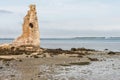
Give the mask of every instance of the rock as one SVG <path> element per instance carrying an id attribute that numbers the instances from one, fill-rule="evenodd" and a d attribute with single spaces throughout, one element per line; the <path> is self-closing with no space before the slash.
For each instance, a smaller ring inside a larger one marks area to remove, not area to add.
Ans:
<path id="1" fill-rule="evenodd" d="M 65 51 L 63 50 L 59 48 L 60 49 L 47 49 L 43 52 L 46 53 L 53 53 L 51 54 L 56 55 L 61 54 Z"/>
<path id="2" fill-rule="evenodd" d="M 10 45 L 5 43 L 5 44 L 0 45 L 1 50 L 2 49 L 6 49 L 10 48 Z"/>
<path id="3" fill-rule="evenodd" d="M 34 80 L 32 77 L 31 80 Z"/>
<path id="4" fill-rule="evenodd" d="M 110 49 L 105 49 L 103 50 L 108 51 Z"/>
<path id="5" fill-rule="evenodd" d="M 80 51 L 96 51 L 94 49 L 90 49 L 82 48 L 78 48 L 75 50 Z"/>
<path id="6" fill-rule="evenodd" d="M 61 53 L 63 54 L 59 54 L 58 57 L 68 57 L 70 56 L 65 53 Z"/>
<path id="7" fill-rule="evenodd" d="M 22 62 L 22 59 L 19 59 L 19 62 Z"/>
<path id="8" fill-rule="evenodd" d="M 35 53 L 30 54 L 33 55 L 31 56 L 37 55 L 39 54 L 35 52 Z"/>
<path id="9" fill-rule="evenodd" d="M 53 57 L 48 53 L 44 53 L 44 57 L 51 58 L 49 57 Z"/>
<path id="10" fill-rule="evenodd" d="M 77 49 L 75 48 L 71 48 L 71 51 L 77 51 Z"/>
<path id="11" fill-rule="evenodd" d="M 107 53 L 110 55 L 113 55 L 117 53 L 111 51 Z"/>
<path id="12" fill-rule="evenodd" d="M 0 68 L 1 69 L 3 69 L 2 65 Z"/>
<path id="13" fill-rule="evenodd" d="M 70 65 L 89 65 L 91 63 L 89 62 L 72 62 L 74 63 L 70 63 Z"/>
<path id="14" fill-rule="evenodd" d="M 39 58 L 39 56 L 37 55 L 33 55 L 34 58 Z"/>
<path id="15" fill-rule="evenodd" d="M 11 57 L 7 57 L 3 56 L 4 57 L 0 57 L 0 60 L 7 61 L 15 60 L 15 59 Z"/>
<path id="16" fill-rule="evenodd" d="M 10 75 L 11 77 L 15 77 L 15 75 Z"/>
<path id="17" fill-rule="evenodd" d="M 38 23 L 37 15 L 36 12 L 37 14 L 36 9 L 36 5 L 30 5 L 30 9 L 27 14 L 24 18 L 23 28 L 23 32 L 21 36 L 14 40 L 12 44 L 10 45 L 17 47 L 15 46 L 27 45 L 31 45 L 36 47 L 40 47 L 40 37 Z M 31 48 L 33 47 L 28 47 Z"/>
<path id="18" fill-rule="evenodd" d="M 95 58 L 88 57 L 89 60 L 92 61 L 99 61 L 99 59 Z"/>

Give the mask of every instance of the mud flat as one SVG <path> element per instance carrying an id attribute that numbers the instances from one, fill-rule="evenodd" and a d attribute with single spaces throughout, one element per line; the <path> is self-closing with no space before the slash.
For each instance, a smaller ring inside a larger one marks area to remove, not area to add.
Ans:
<path id="1" fill-rule="evenodd" d="M 98 51 L 90 49 L 80 48 L 72 48 L 71 50 L 53 49 L 45 49 L 41 48 L 37 49 L 33 48 L 26 49 L 25 47 L 20 47 L 22 48 L 0 48 L 0 80 L 120 80 L 120 58 L 120 54 L 119 52 L 105 51 Z"/>

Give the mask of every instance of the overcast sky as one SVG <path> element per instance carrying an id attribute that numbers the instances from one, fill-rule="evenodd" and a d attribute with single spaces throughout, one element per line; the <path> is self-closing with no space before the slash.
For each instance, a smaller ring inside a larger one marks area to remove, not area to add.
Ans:
<path id="1" fill-rule="evenodd" d="M 104 36 L 108 37 L 113 36 L 120 36 L 120 0 L 2 0 L 0 3 L 0 37 L 13 37 L 13 38 L 18 36 L 21 34 L 22 30 L 23 17 L 25 16 L 30 4 L 36 4 L 37 6 L 37 13 L 39 20 L 39 22 L 41 37 L 66 37 L 89 36 Z"/>

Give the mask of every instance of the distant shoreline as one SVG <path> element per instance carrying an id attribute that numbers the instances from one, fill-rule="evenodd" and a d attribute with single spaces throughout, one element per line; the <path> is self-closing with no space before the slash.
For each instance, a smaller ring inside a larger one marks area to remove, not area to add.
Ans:
<path id="1" fill-rule="evenodd" d="M 68 39 L 120 39 L 120 37 L 72 37 L 70 38 L 40 38 L 41 40 L 48 39 L 52 39 L 50 40 L 55 39 L 53 40 L 57 39 L 55 40 L 59 39 L 60 40 L 65 39 L 63 40 Z M 0 40 L 14 40 L 16 38 L 0 38 Z"/>

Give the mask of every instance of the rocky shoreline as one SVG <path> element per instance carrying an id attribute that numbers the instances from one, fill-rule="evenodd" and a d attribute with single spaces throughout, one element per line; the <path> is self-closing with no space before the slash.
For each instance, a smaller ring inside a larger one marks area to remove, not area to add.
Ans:
<path id="1" fill-rule="evenodd" d="M 71 50 L 64 50 L 60 48 L 56 49 L 53 49 L 41 48 L 30 45 L 26 46 L 22 46 L 16 47 L 8 45 L 9 46 L 0 46 L 0 55 L 24 55 L 22 54 L 29 55 L 37 55 L 35 56 L 40 55 L 43 57 L 48 57 L 46 56 L 53 57 L 57 55 L 61 55 L 71 57 L 81 57 L 85 55 L 95 54 L 99 54 L 102 53 L 110 55 L 113 54 L 113 55 L 117 53 L 118 52 L 108 51 L 109 50 L 104 51 L 100 51 L 92 49 L 80 48 L 71 48 Z"/>
<path id="2" fill-rule="evenodd" d="M 57 75 L 56 70 L 56 69 L 60 70 L 59 69 L 68 67 L 77 66 L 88 66 L 93 64 L 93 62 L 98 62 L 105 61 L 110 57 L 119 56 L 120 53 L 119 52 L 105 51 L 99 51 L 91 49 L 79 48 L 71 48 L 71 50 L 63 50 L 59 48 L 60 49 L 51 49 L 41 48 L 37 48 L 33 46 L 22 46 L 18 47 L 0 47 L 0 72 L 1 70 L 0 76 L 0 80 L 36 80 L 59 80 L 57 76 L 55 79 L 55 75 Z M 74 76 L 73 75 L 73 79 L 69 76 L 68 79 L 64 79 L 63 77 L 64 80 L 76 80 L 79 78 L 74 78 Z M 44 68 L 48 67 L 50 67 L 44 70 L 46 71 L 43 71 L 43 66 Z M 89 79 L 85 79 L 83 80 L 87 80 Z M 54 72 L 51 71 L 53 70 Z M 47 71 L 48 70 L 50 71 Z M 58 72 L 59 74 L 59 71 Z"/>
<path id="3" fill-rule="evenodd" d="M 120 52 L 118 52 L 108 51 L 107 49 L 104 51 L 100 51 L 92 49 L 78 48 L 71 48 L 71 50 L 64 50 L 60 48 L 58 49 L 54 49 L 40 48 L 40 35 L 38 21 L 36 7 L 37 6 L 33 4 L 28 7 L 30 8 L 27 13 L 27 14 L 24 18 L 24 22 L 22 26 L 23 32 L 22 30 L 22 34 L 11 43 L 10 44 L 6 44 L 0 45 L 0 80 L 120 80 L 120 56 Z"/>

